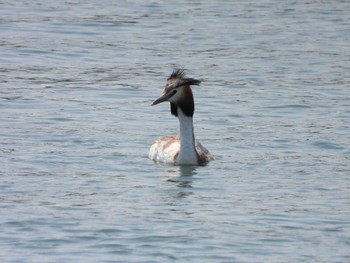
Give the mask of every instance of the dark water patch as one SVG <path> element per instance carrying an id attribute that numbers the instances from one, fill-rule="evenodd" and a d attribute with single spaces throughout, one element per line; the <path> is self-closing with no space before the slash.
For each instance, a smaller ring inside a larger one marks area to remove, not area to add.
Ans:
<path id="1" fill-rule="evenodd" d="M 306 109 L 311 108 L 311 106 L 299 104 L 291 104 L 289 105 L 283 105 L 273 106 L 269 106 L 266 108 L 273 109 L 284 109 L 288 108 L 297 109 Z"/>
<path id="2" fill-rule="evenodd" d="M 331 142 L 323 141 L 316 141 L 312 143 L 312 144 L 318 148 L 320 148 L 326 150 L 345 150 L 346 148 L 337 144 Z"/>

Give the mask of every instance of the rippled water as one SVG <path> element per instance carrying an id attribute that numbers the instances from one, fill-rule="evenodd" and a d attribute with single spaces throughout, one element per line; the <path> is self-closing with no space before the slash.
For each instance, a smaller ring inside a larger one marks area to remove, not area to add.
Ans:
<path id="1" fill-rule="evenodd" d="M 0 257 L 2 262 L 315 262 L 350 262 L 350 1 L 179 1 L 172 3 L 160 1 L 1 1 L 0 15 Z M 174 67 L 186 67 L 189 76 L 202 79 L 202 85 L 194 88 L 196 104 L 195 125 L 196 136 L 217 158 L 206 167 L 178 167 L 157 165 L 148 159 L 148 148 L 157 137 L 177 133 L 178 123 L 170 114 L 168 104 L 150 107 L 151 102 L 160 95 L 166 79 Z"/>

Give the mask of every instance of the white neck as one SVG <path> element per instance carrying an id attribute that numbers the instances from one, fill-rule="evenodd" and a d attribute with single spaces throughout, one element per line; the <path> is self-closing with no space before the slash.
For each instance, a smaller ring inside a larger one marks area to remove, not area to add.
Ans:
<path id="1" fill-rule="evenodd" d="M 182 111 L 180 107 L 179 106 L 177 110 L 178 114 L 178 117 L 180 125 L 180 151 L 178 157 L 176 161 L 177 164 L 194 164 L 194 165 L 198 164 L 198 160 L 197 153 L 195 149 L 195 142 L 193 126 L 193 118 L 191 117 L 186 116 Z"/>

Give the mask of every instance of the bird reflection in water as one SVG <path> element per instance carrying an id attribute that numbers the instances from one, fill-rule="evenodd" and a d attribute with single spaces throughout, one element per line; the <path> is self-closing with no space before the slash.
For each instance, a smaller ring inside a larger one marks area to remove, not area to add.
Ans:
<path id="1" fill-rule="evenodd" d="M 181 198 L 183 198 L 193 194 L 193 193 L 194 192 L 187 190 L 192 188 L 192 183 L 194 179 L 193 177 L 196 173 L 197 174 L 196 170 L 199 166 L 189 166 L 185 165 L 187 166 L 178 166 L 176 171 L 171 172 L 171 177 L 166 180 L 169 182 L 171 182 L 177 185 L 177 187 L 181 188 L 182 190 L 176 194 L 176 197 Z"/>

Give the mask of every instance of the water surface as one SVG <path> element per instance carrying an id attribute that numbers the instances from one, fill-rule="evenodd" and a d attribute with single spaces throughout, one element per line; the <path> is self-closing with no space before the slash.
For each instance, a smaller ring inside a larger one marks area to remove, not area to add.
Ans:
<path id="1" fill-rule="evenodd" d="M 3 262 L 286 262 L 350 262 L 350 92 L 350 4 L 346 1 L 203 1 L 199 2 L 181 1 L 176 3 L 137 1 L 101 1 L 2 1 L 0 6 L 0 256 Z M 178 133 L 178 122 L 171 116 L 167 104 L 150 107 L 151 102 L 160 95 L 166 79 L 175 66 L 187 69 L 188 76 L 201 79 L 202 85 L 193 89 L 196 102 L 195 127 L 196 136 L 216 158 L 207 167 L 178 167 L 157 165 L 148 159 L 148 150 L 153 141 L 160 136 Z"/>

